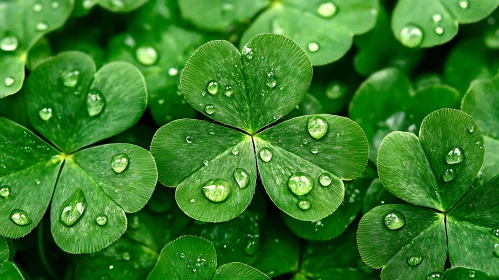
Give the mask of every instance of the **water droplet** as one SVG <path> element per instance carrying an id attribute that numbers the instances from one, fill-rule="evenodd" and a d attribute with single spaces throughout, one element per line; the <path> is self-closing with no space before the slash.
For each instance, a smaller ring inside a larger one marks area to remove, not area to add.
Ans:
<path id="1" fill-rule="evenodd" d="M 12 211 L 11 216 L 11 220 L 16 224 L 22 226 L 30 224 L 32 222 L 30 217 L 28 213 L 22 210 L 16 209 Z"/>
<path id="2" fill-rule="evenodd" d="M 89 92 L 87 96 L 87 100 L 86 105 L 89 116 L 91 117 L 99 115 L 102 111 L 105 105 L 105 100 L 103 96 L 100 92 L 100 91 L 94 88 L 89 91 Z"/>
<path id="3" fill-rule="evenodd" d="M 468 127 L 468 132 L 470 133 L 474 133 L 475 129 L 476 128 L 472 125 Z"/>
<path id="4" fill-rule="evenodd" d="M 429 274 L 428 274 L 426 278 L 426 280 L 442 280 L 443 278 L 443 277 L 442 273 L 438 272 L 433 272 Z"/>
<path id="5" fill-rule="evenodd" d="M 234 155 L 238 155 L 239 151 L 235 146 L 232 150 L 232 154 Z"/>
<path id="6" fill-rule="evenodd" d="M 463 0 L 459 1 L 459 7 L 463 9 L 467 9 L 469 7 L 469 3 L 468 0 Z"/>
<path id="7" fill-rule="evenodd" d="M 46 31 L 48 28 L 48 24 L 44 22 L 39 22 L 38 24 L 37 22 L 36 29 L 38 31 Z"/>
<path id="8" fill-rule="evenodd" d="M 328 123 L 326 119 L 322 117 L 318 116 L 313 116 L 308 119 L 307 127 L 308 129 L 308 133 L 315 139 L 320 139 L 327 133 L 328 129 Z"/>
<path id="9" fill-rule="evenodd" d="M 123 8 L 125 6 L 125 2 L 124 4 L 123 0 L 111 0 L 110 3 L 112 7 L 117 8 Z"/>
<path id="10" fill-rule="evenodd" d="M 266 86 L 270 88 L 274 88 L 275 87 L 277 82 L 275 76 L 273 72 L 268 72 L 266 78 L 265 82 Z"/>
<path id="11" fill-rule="evenodd" d="M 249 175 L 245 170 L 241 168 L 237 168 L 236 170 L 235 168 L 233 175 L 237 183 L 241 189 L 246 188 L 249 182 Z"/>
<path id="12" fill-rule="evenodd" d="M 304 195 L 309 193 L 313 188 L 314 182 L 313 184 L 313 179 L 308 175 L 304 173 L 299 172 L 294 174 L 288 179 L 288 186 L 289 188 L 294 194 L 299 195 Z"/>
<path id="13" fill-rule="evenodd" d="M 204 196 L 213 202 L 222 202 L 226 200 L 231 191 L 231 188 L 228 182 L 223 179 L 219 178 L 215 178 L 217 179 L 212 179 L 205 183 L 202 189 Z"/>
<path id="14" fill-rule="evenodd" d="M 446 155 L 445 158 L 445 162 L 446 160 L 447 164 L 457 164 L 463 162 L 464 158 L 464 154 L 462 150 L 461 149 L 456 147 L 456 148 L 451 149 Z"/>
<path id="15" fill-rule="evenodd" d="M 15 51 L 17 48 L 19 43 L 17 37 L 8 35 L 10 36 L 8 36 L 3 37 L 0 41 L 0 49 L 4 51 Z"/>
<path id="16" fill-rule="evenodd" d="M 44 108 L 40 109 L 38 113 L 39 113 L 39 117 L 44 121 L 48 121 L 52 116 L 52 109 L 50 108 Z"/>
<path id="17" fill-rule="evenodd" d="M 79 78 L 80 72 L 76 70 L 72 71 L 65 71 L 61 76 L 64 86 L 73 88 L 74 87 L 76 86 L 79 80 Z"/>
<path id="18" fill-rule="evenodd" d="M 51 7 L 54 9 L 58 9 L 60 5 L 59 2 L 55 1 L 54 0 L 51 4 Z"/>
<path id="19" fill-rule="evenodd" d="M 39 3 L 35 3 L 33 6 L 33 11 L 35 12 L 39 12 L 43 10 L 43 5 Z"/>
<path id="20" fill-rule="evenodd" d="M 317 14 L 325 18 L 329 18 L 335 15 L 337 11 L 337 7 L 331 2 L 325 2 L 320 5 L 317 10 Z"/>
<path id="21" fill-rule="evenodd" d="M 401 213 L 397 211 L 393 211 L 392 213 L 387 214 L 384 218 L 384 223 L 387 228 L 391 230 L 394 230 L 402 228 L 405 224 L 406 223 L 405 216 Z"/>
<path id="22" fill-rule="evenodd" d="M 322 186 L 326 187 L 330 185 L 332 181 L 332 177 L 331 175 L 327 173 L 324 173 L 319 176 L 319 181 Z"/>
<path id="23" fill-rule="evenodd" d="M 300 209 L 303 210 L 307 210 L 311 208 L 311 203 L 309 201 L 305 200 L 299 200 L 297 204 Z"/>
<path id="24" fill-rule="evenodd" d="M 212 115 L 215 111 L 215 109 L 213 105 L 208 105 L 205 107 L 205 111 L 208 115 Z"/>
<path id="25" fill-rule="evenodd" d="M 97 224 L 97 225 L 102 226 L 106 225 L 108 221 L 108 217 L 104 214 L 100 214 L 96 216 L 95 220 Z"/>
<path id="26" fill-rule="evenodd" d="M 319 49 L 319 45 L 315 42 L 310 42 L 308 45 L 308 50 L 313 53 L 318 51 Z"/>
<path id="27" fill-rule="evenodd" d="M 183 259 L 185 258 L 185 254 L 181 252 L 179 255 L 180 258 Z"/>
<path id="28" fill-rule="evenodd" d="M 10 187 L 6 186 L 2 186 L 0 189 L 0 197 L 4 198 L 8 198 L 10 195 L 11 191 Z"/>
<path id="29" fill-rule="evenodd" d="M 250 59 L 252 59 L 253 55 L 252 49 L 246 46 L 245 45 L 242 51 L 242 54 L 245 58 Z"/>
<path id="30" fill-rule="evenodd" d="M 158 59 L 158 54 L 155 48 L 154 48 L 150 46 L 141 46 L 136 49 L 135 54 L 136 58 L 138 62 L 146 66 L 150 66 L 156 63 Z"/>
<path id="31" fill-rule="evenodd" d="M 449 182 L 453 180 L 455 178 L 456 174 L 454 170 L 452 169 L 448 169 L 442 174 L 442 178 L 444 182 Z"/>
<path id="32" fill-rule="evenodd" d="M 129 261 L 131 258 L 131 256 L 129 252 L 126 252 L 122 253 L 122 259 L 126 261 Z"/>
<path id="33" fill-rule="evenodd" d="M 338 81 L 333 81 L 327 86 L 325 94 L 330 99 L 338 99 L 343 97 L 348 91 L 348 89 L 346 85 Z"/>
<path id="34" fill-rule="evenodd" d="M 194 199 L 191 199 L 190 202 L 193 203 L 197 200 Z"/>
<path id="35" fill-rule="evenodd" d="M 422 257 L 416 257 L 415 256 L 407 258 L 407 262 L 410 267 L 414 267 L 418 265 L 422 262 Z"/>
<path id="36" fill-rule="evenodd" d="M 209 81 L 206 87 L 206 89 L 209 93 L 213 95 L 217 94 L 218 90 L 218 83 L 215 81 Z"/>
<path id="37" fill-rule="evenodd" d="M 494 244 L 493 254 L 494 256 L 499 258 L 499 244 Z"/>
<path id="38" fill-rule="evenodd" d="M 187 136 L 185 140 L 186 140 L 187 144 L 188 142 L 189 144 L 193 142 L 193 137 L 189 136 Z"/>
<path id="39" fill-rule="evenodd" d="M 203 160 L 203 164 L 206 166 L 210 165 L 209 164 L 209 160 L 208 159 L 204 159 L 206 160 Z"/>
<path id="40" fill-rule="evenodd" d="M 252 240 L 248 242 L 244 249 L 245 253 L 251 256 L 255 254 L 258 248 L 257 242 Z"/>
<path id="41" fill-rule="evenodd" d="M 228 98 L 229 97 L 231 96 L 233 92 L 233 88 L 230 86 L 226 86 L 225 90 L 225 94 Z"/>
<path id="42" fill-rule="evenodd" d="M 437 13 L 433 15 L 432 18 L 433 22 L 437 23 L 441 21 L 442 19 L 442 15 L 439 13 Z"/>
<path id="43" fill-rule="evenodd" d="M 118 174 L 122 173 L 128 166 L 129 162 L 129 158 L 127 154 L 122 153 L 118 153 L 113 156 L 111 160 L 111 166 L 114 172 Z"/>
<path id="44" fill-rule="evenodd" d="M 265 147 L 261 149 L 259 153 L 261 159 L 265 162 L 269 162 L 271 160 L 273 156 L 272 152 L 269 148 Z"/>
<path id="45" fill-rule="evenodd" d="M 4 80 L 4 82 L 5 86 L 9 87 L 13 85 L 15 81 L 14 78 L 10 77 L 6 77 Z"/>
<path id="46" fill-rule="evenodd" d="M 496 228 L 492 230 L 492 233 L 494 236 L 499 238 L 499 228 Z"/>
<path id="47" fill-rule="evenodd" d="M 77 188 L 73 194 L 62 204 L 61 209 L 60 219 L 61 223 L 68 227 L 73 226 L 80 218 L 83 214 L 85 210 L 86 206 L 86 199 L 81 189 Z"/>
<path id="48" fill-rule="evenodd" d="M 169 68 L 168 73 L 169 76 L 173 77 L 178 75 L 178 69 L 174 67 L 170 67 L 172 68 Z"/>
<path id="49" fill-rule="evenodd" d="M 310 148 L 312 149 L 310 150 L 312 154 L 318 154 L 319 153 L 319 149 L 316 147 L 312 147 L 314 148 Z"/>
<path id="50" fill-rule="evenodd" d="M 438 35 L 442 35 L 444 32 L 443 28 L 441 27 L 436 27 L 435 29 L 435 33 Z"/>
<path id="51" fill-rule="evenodd" d="M 423 34 L 422 30 L 418 27 L 414 25 L 406 25 L 401 31 L 400 35 L 402 44 L 408 47 L 413 48 L 420 46 L 423 40 Z"/>

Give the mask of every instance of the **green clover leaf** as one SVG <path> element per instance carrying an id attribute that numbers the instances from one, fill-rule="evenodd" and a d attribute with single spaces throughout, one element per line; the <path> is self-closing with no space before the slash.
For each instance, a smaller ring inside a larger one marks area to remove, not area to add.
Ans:
<path id="1" fill-rule="evenodd" d="M 0 238 L 0 274 L 4 279 L 13 280 L 23 280 L 25 279 L 21 273 L 21 272 L 15 263 L 9 261 L 10 256 L 10 252 L 7 240 L 5 238 L 1 237 Z"/>

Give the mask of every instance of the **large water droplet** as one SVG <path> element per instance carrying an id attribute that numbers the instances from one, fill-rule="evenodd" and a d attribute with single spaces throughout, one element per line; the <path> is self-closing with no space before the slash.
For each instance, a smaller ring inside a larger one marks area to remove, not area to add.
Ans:
<path id="1" fill-rule="evenodd" d="M 15 81 L 14 78 L 10 77 L 6 77 L 4 80 L 4 85 L 8 87 L 12 86 L 13 85 Z"/>
<path id="2" fill-rule="evenodd" d="M 393 211 L 385 216 L 384 219 L 384 223 L 387 228 L 391 230 L 394 230 L 402 228 L 405 224 L 406 223 L 405 216 L 401 213 L 397 211 Z"/>
<path id="3" fill-rule="evenodd" d="M 86 199 L 81 189 L 77 188 L 73 194 L 62 204 L 61 209 L 60 220 L 65 226 L 70 227 L 74 225 L 80 218 L 83 214 L 85 210 L 86 206 Z"/>
<path id="4" fill-rule="evenodd" d="M 86 105 L 89 116 L 92 117 L 100 114 L 102 111 L 105 105 L 105 100 L 103 96 L 100 92 L 100 91 L 94 88 L 89 91 L 89 92 L 87 96 L 87 101 Z"/>
<path id="5" fill-rule="evenodd" d="M 114 172 L 118 174 L 122 173 L 128 166 L 129 164 L 129 158 L 127 154 L 122 153 L 118 153 L 113 156 L 111 160 L 111 166 Z"/>
<path id="6" fill-rule="evenodd" d="M 235 168 L 233 175 L 237 183 L 241 189 L 245 188 L 248 185 L 249 181 L 249 175 L 245 170 L 241 168 L 237 168 L 236 170 Z"/>
<path id="7" fill-rule="evenodd" d="M 447 169 L 442 175 L 442 180 L 445 182 L 449 182 L 453 180 L 456 176 L 456 174 L 454 170 L 452 169 Z"/>
<path id="8" fill-rule="evenodd" d="M 445 162 L 446 160 L 447 164 L 457 164 L 463 162 L 464 158 L 464 154 L 462 150 L 461 149 L 456 147 L 456 148 L 451 149 L 446 155 L 445 158 Z"/>
<path id="9" fill-rule="evenodd" d="M 17 37 L 16 37 L 12 35 L 11 35 L 3 37 L 0 41 L 0 49 L 4 51 L 15 51 L 17 48 L 19 43 Z"/>
<path id="10" fill-rule="evenodd" d="M 16 224 L 22 226 L 30 224 L 32 222 L 30 217 L 28 213 L 22 210 L 16 209 L 12 211 L 10 219 Z"/>
<path id="11" fill-rule="evenodd" d="M 269 148 L 265 147 L 261 149 L 259 153 L 261 159 L 265 162 L 269 162 L 271 160 L 273 156 L 272 152 Z"/>
<path id="12" fill-rule="evenodd" d="M 324 3 L 323 3 L 318 7 L 317 12 L 318 15 L 325 18 L 329 18 L 335 15 L 337 11 L 337 7 L 331 2 L 326 2 Z"/>
<path id="13" fill-rule="evenodd" d="M 52 109 L 50 108 L 45 107 L 45 108 L 40 109 L 38 113 L 40 118 L 44 121 L 48 121 L 52 116 Z"/>
<path id="14" fill-rule="evenodd" d="M 35 27 L 37 31 L 46 31 L 48 28 L 48 24 L 44 22 L 40 22 L 38 23 L 37 23 L 36 27 Z"/>
<path id="15" fill-rule="evenodd" d="M 410 267 L 414 267 L 418 265 L 422 262 L 422 257 L 419 257 L 413 256 L 408 258 L 407 257 L 407 262 Z"/>
<path id="16" fill-rule="evenodd" d="M 268 72 L 266 78 L 265 82 L 266 86 L 270 88 L 274 88 L 276 86 L 277 82 L 275 76 L 273 72 Z"/>
<path id="17" fill-rule="evenodd" d="M 320 116 L 313 116 L 308 119 L 307 127 L 308 129 L 309 134 L 315 139 L 320 139 L 327 133 L 328 129 L 328 123 L 326 119 Z"/>
<path id="18" fill-rule="evenodd" d="M 318 43 L 314 42 L 310 42 L 307 47 L 308 47 L 308 50 L 313 53 L 318 51 L 319 50 L 319 46 Z"/>
<path id="19" fill-rule="evenodd" d="M 459 7 L 463 9 L 467 9 L 469 7 L 469 3 L 468 0 L 463 0 L 459 1 Z"/>
<path id="20" fill-rule="evenodd" d="M 209 81 L 206 87 L 206 89 L 209 93 L 213 95 L 217 94 L 218 90 L 218 83 L 215 81 Z"/>
<path id="21" fill-rule="evenodd" d="M 309 201 L 305 200 L 301 200 L 299 201 L 298 202 L 298 207 L 302 210 L 309 210 L 311 207 L 311 203 Z"/>
<path id="22" fill-rule="evenodd" d="M 231 191 L 231 188 L 229 183 L 225 180 L 220 178 L 216 178 L 216 179 L 209 180 L 209 181 L 205 183 L 202 189 L 204 196 L 213 202 L 222 202 L 226 200 Z"/>
<path id="23" fill-rule="evenodd" d="M 442 280 L 443 278 L 443 277 L 442 273 L 438 272 L 432 272 L 427 275 L 426 280 Z"/>
<path id="24" fill-rule="evenodd" d="M 146 66 L 148 66 L 152 65 L 156 63 L 158 59 L 158 55 L 157 50 L 150 46 L 141 46 L 136 49 L 135 54 L 136 58 L 138 62 Z"/>
<path id="25" fill-rule="evenodd" d="M 313 188 L 314 183 L 312 178 L 307 174 L 299 172 L 294 174 L 288 179 L 288 186 L 289 188 L 294 194 L 299 195 L 304 195 L 309 193 Z"/>
<path id="26" fill-rule="evenodd" d="M 332 181 L 332 177 L 331 175 L 327 173 L 324 173 L 319 176 L 319 181 L 322 186 L 326 187 L 330 185 Z"/>
<path id="27" fill-rule="evenodd" d="M 215 111 L 215 109 L 213 105 L 208 105 L 205 107 L 205 111 L 208 115 L 212 115 Z"/>
<path id="28" fill-rule="evenodd" d="M 108 217 L 104 214 L 100 214 L 96 216 L 95 220 L 97 224 L 97 225 L 102 226 L 106 225 L 108 221 Z"/>
<path id="29" fill-rule="evenodd" d="M 72 70 L 70 71 L 65 71 L 61 76 L 62 81 L 64 85 L 64 86 L 73 88 L 74 87 L 78 84 L 80 72 L 76 70 Z"/>
<path id="30" fill-rule="evenodd" d="M 414 25 L 411 24 L 404 27 L 401 31 L 400 35 L 402 44 L 408 47 L 413 48 L 420 46 L 423 40 L 423 34 L 422 30 L 418 27 Z"/>
<path id="31" fill-rule="evenodd" d="M 10 196 L 11 190 L 9 186 L 2 186 L 0 189 L 0 197 L 4 198 L 8 198 Z"/>

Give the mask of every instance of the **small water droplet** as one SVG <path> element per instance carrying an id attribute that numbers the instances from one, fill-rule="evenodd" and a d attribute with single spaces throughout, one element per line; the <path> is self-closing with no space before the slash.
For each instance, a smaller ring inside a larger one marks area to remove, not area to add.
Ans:
<path id="1" fill-rule="evenodd" d="M 433 15 L 432 18 L 433 22 L 437 23 L 441 21 L 442 19 L 442 15 L 439 13 L 437 13 Z"/>
<path id="2" fill-rule="evenodd" d="M 97 225 L 102 226 L 106 225 L 108 221 L 108 217 L 104 214 L 100 214 L 96 216 L 95 220 L 97 224 Z"/>
<path id="3" fill-rule="evenodd" d="M 233 88 L 230 86 L 226 86 L 225 90 L 225 94 L 228 98 L 229 97 L 231 96 L 233 92 Z"/>
<path id="4" fill-rule="evenodd" d="M 242 55 L 247 59 L 252 59 L 253 55 L 252 49 L 246 46 L 245 45 L 242 51 Z"/>
<path id="5" fill-rule="evenodd" d="M 43 5 L 40 3 L 35 3 L 33 6 L 33 11 L 35 12 L 39 12 L 43 10 Z"/>
<path id="6" fill-rule="evenodd" d="M 274 88 L 276 86 L 277 82 L 275 76 L 273 72 L 268 72 L 266 78 L 265 82 L 266 86 L 270 88 Z"/>
<path id="7" fill-rule="evenodd" d="M 9 186 L 2 186 L 0 189 L 0 197 L 4 198 L 8 198 L 10 196 L 11 190 Z"/>
<path id="8" fill-rule="evenodd" d="M 346 85 L 338 81 L 332 81 L 327 87 L 325 92 L 326 96 L 330 99 L 338 99 L 343 97 L 348 91 L 348 89 Z"/>
<path id="9" fill-rule="evenodd" d="M 451 149 L 446 155 L 445 158 L 445 162 L 446 160 L 447 164 L 457 164 L 463 162 L 464 158 L 464 154 L 462 150 L 461 149 L 456 147 L 456 148 Z"/>
<path id="10" fill-rule="evenodd" d="M 51 4 L 51 7 L 54 9 L 58 9 L 60 5 L 59 2 L 55 1 L 54 0 Z"/>
<path id="11" fill-rule="evenodd" d="M 251 256 L 255 254 L 258 248 L 258 244 L 253 240 L 252 240 L 248 242 L 244 249 L 245 253 Z"/>
<path id="12" fill-rule="evenodd" d="M 178 75 L 178 69 L 174 67 L 170 67 L 172 68 L 169 68 L 168 73 L 169 76 L 173 77 Z"/>
<path id="13" fill-rule="evenodd" d="M 336 5 L 329 1 L 324 3 L 323 3 L 318 7 L 317 12 L 318 15 L 325 18 L 329 18 L 333 17 L 336 13 L 337 12 L 337 8 Z"/>
<path id="14" fill-rule="evenodd" d="M 499 228 L 496 228 L 492 230 L 492 233 L 494 236 L 499 238 Z"/>
<path id="15" fill-rule="evenodd" d="M 38 113 L 39 113 L 39 117 L 44 121 L 48 121 L 52 116 L 52 109 L 47 107 L 45 108 L 40 109 Z"/>
<path id="16" fill-rule="evenodd" d="M 204 161 L 203 159 L 203 163 L 205 166 L 209 166 L 209 161 L 210 160 L 206 159 Z"/>
<path id="17" fill-rule="evenodd" d="M 406 223 L 405 216 L 401 213 L 397 211 L 393 211 L 392 213 L 387 214 L 384 218 L 384 223 L 387 228 L 391 230 L 394 230 L 402 228 L 405 224 Z"/>
<path id="18" fill-rule="evenodd" d="M 494 256 L 499 258 L 499 244 L 495 243 L 497 244 L 494 244 L 493 253 Z"/>
<path id="19" fill-rule="evenodd" d="M 319 49 L 319 45 L 315 42 L 310 42 L 308 45 L 308 50 L 313 53 L 318 51 Z"/>
<path id="20" fill-rule="evenodd" d="M 30 217 L 28 213 L 22 210 L 16 209 L 12 211 L 11 216 L 11 220 L 16 224 L 22 226 L 30 224 L 32 222 Z"/>
<path id="21" fill-rule="evenodd" d="M 322 186 L 326 187 L 330 185 L 332 181 L 332 176 L 330 174 L 326 173 L 322 173 L 319 177 L 319 181 Z"/>
<path id="22" fill-rule="evenodd" d="M 10 77 L 6 77 L 4 80 L 4 83 L 6 87 L 9 87 L 13 85 L 15 81 L 14 78 Z"/>
<path id="23" fill-rule="evenodd" d="M 138 47 L 135 51 L 135 55 L 138 62 L 146 66 L 150 66 L 154 64 L 158 61 L 158 54 L 156 50 L 156 49 L 151 46 L 140 46 L 142 47 Z"/>
<path id="24" fill-rule="evenodd" d="M 64 85 L 64 86 L 73 88 L 74 87 L 78 84 L 80 72 L 76 70 L 72 70 L 70 71 L 65 71 L 61 76 L 62 81 Z"/>
<path id="25" fill-rule="evenodd" d="M 83 214 L 85 210 L 86 206 L 86 199 L 83 192 L 80 188 L 77 188 L 73 194 L 62 204 L 61 209 L 60 219 L 61 223 L 68 227 L 73 226 L 80 218 Z"/>
<path id="26" fill-rule="evenodd" d="M 441 27 L 436 27 L 435 29 L 435 33 L 438 35 L 442 35 L 444 33 L 444 29 Z"/>
<path id="27" fill-rule="evenodd" d="M 193 137 L 189 136 L 188 135 L 185 139 L 188 144 L 189 142 L 189 144 L 193 142 Z"/>
<path id="28" fill-rule="evenodd" d="M 309 201 L 305 200 L 299 200 L 297 204 L 300 209 L 303 210 L 309 210 L 311 207 L 311 203 Z"/>
<path id="29" fill-rule="evenodd" d="M 4 51 L 15 51 L 18 47 L 19 42 L 17 38 L 18 37 L 16 37 L 12 35 L 10 35 L 3 37 L 0 41 L 0 49 Z"/>
<path id="30" fill-rule="evenodd" d="M 131 256 L 129 252 L 126 252 L 122 253 L 122 259 L 126 261 L 129 261 L 131 258 Z"/>
<path id="31" fill-rule="evenodd" d="M 447 169 L 442 175 L 442 180 L 445 182 L 449 182 L 453 180 L 456 176 L 456 174 L 454 170 L 452 169 Z"/>
<path id="32" fill-rule="evenodd" d="M 420 28 L 416 26 L 411 24 L 404 27 L 401 31 L 400 35 L 402 44 L 408 47 L 413 48 L 420 46 L 423 40 L 423 32 Z"/>
<path id="33" fill-rule="evenodd" d="M 36 29 L 38 31 L 46 31 L 48 28 L 48 24 L 44 22 L 39 22 L 38 24 L 37 22 Z"/>
<path id="34" fill-rule="evenodd" d="M 179 252 L 179 257 L 182 259 L 186 258 L 185 257 L 185 255 L 182 251 L 180 254 Z"/>
<path id="35" fill-rule="evenodd" d="M 123 172 L 128 167 L 129 163 L 129 158 L 127 154 L 121 153 L 117 153 L 119 154 L 115 154 L 111 159 L 111 167 L 115 173 L 119 174 Z"/>
<path id="36" fill-rule="evenodd" d="M 463 9 L 467 9 L 469 7 L 469 3 L 468 0 L 463 0 L 459 1 L 459 7 Z"/>
<path id="37" fill-rule="evenodd" d="M 468 132 L 470 133 L 474 133 L 475 129 L 476 128 L 472 125 L 468 127 Z"/>
<path id="38" fill-rule="evenodd" d="M 193 203 L 195 202 L 195 199 L 191 199 L 190 202 Z"/>
<path id="39" fill-rule="evenodd" d="M 319 153 L 319 149 L 316 147 L 312 147 L 314 148 L 310 148 L 312 149 L 310 150 L 312 154 L 318 154 Z"/>
<path id="40" fill-rule="evenodd" d="M 86 105 L 87 111 L 90 117 L 93 117 L 98 115 L 102 112 L 105 105 L 105 100 L 103 96 L 100 91 L 95 88 L 92 89 L 91 88 L 87 96 L 87 100 Z"/>
<path id="41" fill-rule="evenodd" d="M 414 267 L 419 265 L 422 261 L 422 257 L 419 257 L 413 256 L 408 258 L 407 257 L 407 262 L 410 267 Z"/>
<path id="42" fill-rule="evenodd" d="M 261 149 L 259 153 L 261 159 L 265 162 L 269 162 L 271 160 L 273 156 L 272 152 L 269 148 L 265 147 Z"/>
<path id="43" fill-rule="evenodd" d="M 231 188 L 229 183 L 223 179 L 219 178 L 215 178 L 217 179 L 212 179 L 206 182 L 203 187 L 202 190 L 206 198 L 213 202 L 222 202 L 226 200 L 231 191 Z"/>
<path id="44" fill-rule="evenodd" d="M 206 89 L 209 93 L 213 95 L 217 94 L 218 90 L 218 83 L 215 81 L 209 81 L 206 87 Z"/>
<path id="45" fill-rule="evenodd" d="M 468 275 L 470 279 L 471 278 L 474 278 L 475 276 L 475 271 L 474 270 L 470 270 Z"/>
<path id="46" fill-rule="evenodd" d="M 328 129 L 328 123 L 326 119 L 320 116 L 314 116 L 309 118 L 307 123 L 308 133 L 315 139 L 320 139 L 327 133 Z"/>
<path id="47" fill-rule="evenodd" d="M 238 147 L 234 147 L 232 150 L 232 154 L 234 155 L 238 155 L 239 151 L 237 148 Z"/>
<path id="48" fill-rule="evenodd" d="M 239 187 L 242 189 L 246 188 L 249 182 L 249 175 L 245 170 L 241 168 L 237 168 L 236 170 L 235 168 L 233 175 Z"/>
<path id="49" fill-rule="evenodd" d="M 208 105 L 205 107 L 205 111 L 208 115 L 212 115 L 215 111 L 215 109 L 213 105 Z"/>
<path id="50" fill-rule="evenodd" d="M 443 277 L 442 273 L 438 272 L 432 272 L 427 275 L 426 280 L 442 280 L 443 278 Z"/>
<path id="51" fill-rule="evenodd" d="M 295 194 L 300 196 L 303 195 L 307 194 L 313 189 L 314 183 L 312 178 L 307 174 L 300 172 L 298 172 L 289 177 L 288 182 L 288 188 Z"/>

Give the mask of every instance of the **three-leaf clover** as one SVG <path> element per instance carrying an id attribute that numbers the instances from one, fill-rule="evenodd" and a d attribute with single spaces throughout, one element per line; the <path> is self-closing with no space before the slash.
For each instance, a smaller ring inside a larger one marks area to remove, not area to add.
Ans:
<path id="1" fill-rule="evenodd" d="M 3 279 L 14 280 L 20 279 L 24 279 L 19 269 L 16 264 L 10 261 L 9 260 L 10 256 L 10 252 L 7 240 L 5 238 L 1 237 L 0 238 L 0 275 L 1 275 Z"/>
<path id="2" fill-rule="evenodd" d="M 25 67 L 28 52 L 33 45 L 44 35 L 62 26 L 70 14 L 73 6 L 73 0 L 42 0 L 38 1 L 32 0 L 27 0 L 23 1 L 2 1 L 0 8 L 0 18 L 2 19 L 0 23 L 0 70 L 0 98 L 13 94 L 21 89 L 25 76 Z"/>
<path id="3" fill-rule="evenodd" d="M 147 279 L 151 280 L 158 279 L 176 279 L 180 280 L 187 279 L 213 280 L 230 279 L 255 280 L 262 280 L 269 279 L 265 274 L 251 267 L 244 264 L 235 262 L 226 264 L 221 266 L 217 269 L 217 256 L 214 246 L 207 240 L 202 238 L 191 236 L 183 236 L 166 245 L 160 254 L 157 264 L 149 275 Z"/>
<path id="4" fill-rule="evenodd" d="M 357 235 L 358 247 L 363 260 L 369 265 L 375 268 L 382 268 L 381 279 L 421 279 L 443 272 L 447 258 L 453 267 L 460 266 L 483 271 L 494 277 L 499 276 L 499 223 L 495 214 L 499 209 L 497 192 L 499 191 L 499 176 L 495 177 L 483 186 L 471 186 L 482 165 L 484 154 L 482 134 L 470 115 L 454 109 L 441 109 L 430 114 L 424 119 L 418 137 L 412 133 L 402 132 L 393 132 L 383 140 L 378 155 L 378 172 L 381 181 L 390 192 L 413 205 L 392 204 L 379 206 L 371 210 L 361 219 Z"/>
<path id="5" fill-rule="evenodd" d="M 366 165 L 368 149 L 367 140 L 361 128 L 351 120 L 343 117 L 328 115 L 315 115 L 298 117 L 267 128 L 271 124 L 291 111 L 301 101 L 309 86 L 312 76 L 311 63 L 304 51 L 293 41 L 283 36 L 272 34 L 263 34 L 255 37 L 245 46 L 242 54 L 228 41 L 213 41 L 200 47 L 187 62 L 181 77 L 182 91 L 186 99 L 196 110 L 224 125 L 198 120 L 183 119 L 171 122 L 158 130 L 151 143 L 151 152 L 156 159 L 160 173 L 159 180 L 163 185 L 176 187 L 176 199 L 179 206 L 186 214 L 198 220 L 213 222 L 227 221 L 241 214 L 249 204 L 253 196 L 258 172 L 268 194 L 277 207 L 294 218 L 311 221 L 321 219 L 333 213 L 343 200 L 344 192 L 343 180 L 350 180 L 361 175 Z"/>
<path id="6" fill-rule="evenodd" d="M 37 67 L 28 78 L 25 91 L 26 107 L 31 124 L 50 144 L 28 130 L 7 119 L 0 118 L 0 144 L 0 235 L 11 238 L 19 238 L 29 233 L 40 221 L 52 200 L 50 215 L 52 234 L 59 247 L 70 253 L 87 253 L 100 250 L 119 238 L 125 232 L 127 225 L 126 212 L 136 212 L 144 206 L 153 192 L 158 177 L 154 160 L 148 150 L 129 144 L 110 144 L 84 148 L 115 135 L 134 125 L 145 111 L 147 95 L 143 77 L 137 69 L 128 63 L 109 63 L 96 72 L 95 65 L 89 56 L 78 52 L 67 52 L 52 58 Z"/>

